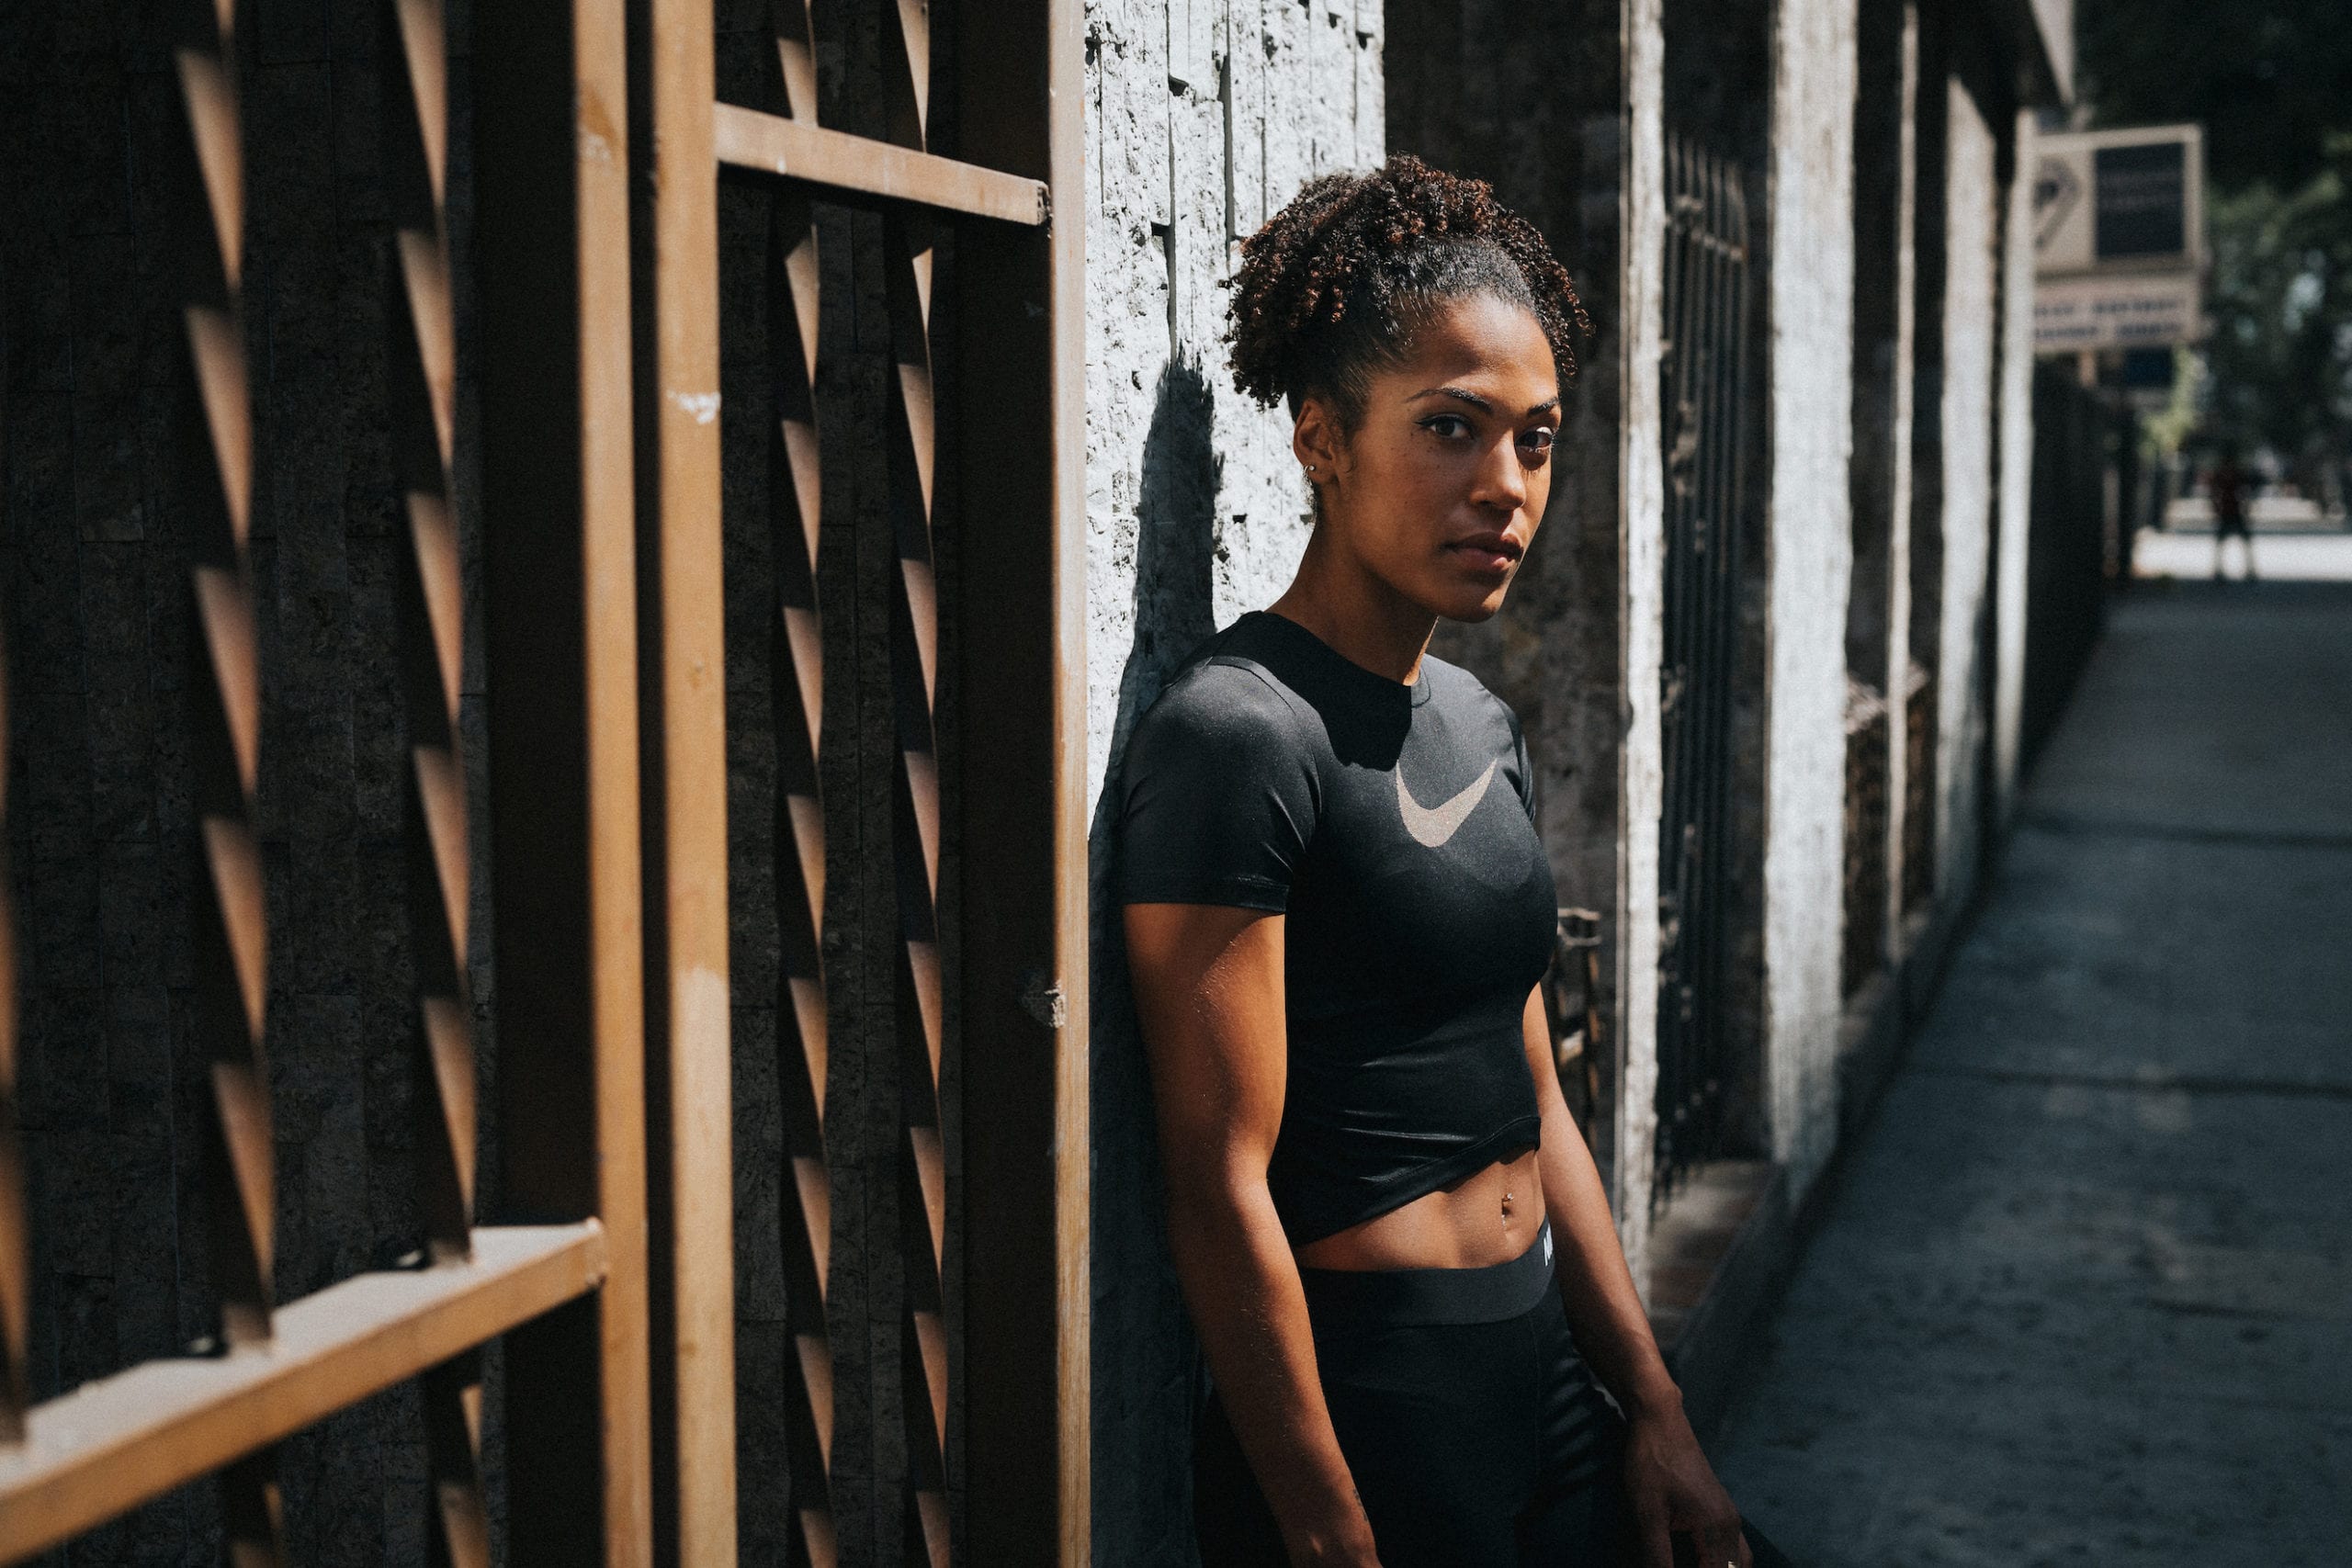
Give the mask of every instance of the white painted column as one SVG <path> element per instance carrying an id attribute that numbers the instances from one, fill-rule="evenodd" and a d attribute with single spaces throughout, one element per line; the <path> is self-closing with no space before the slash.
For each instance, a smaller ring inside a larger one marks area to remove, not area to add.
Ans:
<path id="1" fill-rule="evenodd" d="M 2030 110 L 2017 114 L 2015 173 L 2007 194 L 2002 285 L 1999 485 L 1995 593 L 1996 660 L 1993 778 L 1998 820 L 2007 822 L 2013 812 L 2018 783 L 2024 665 L 2032 452 L 2033 310 L 2035 272 L 2033 199 L 2037 127 Z"/>
<path id="2" fill-rule="evenodd" d="M 1792 1198 L 1808 1189 L 1835 1142 L 1843 859 L 1845 640 L 1851 560 L 1849 461 L 1852 436 L 1853 128 L 1857 48 L 1855 0 L 1781 0 L 1774 20 L 1770 286 L 1771 492 L 1768 511 L 1764 927 L 1766 1081 L 1773 1155 L 1789 1168 Z"/>
<path id="3" fill-rule="evenodd" d="M 1979 761 L 1988 725 L 1980 694 L 1984 671 L 1978 633 L 1986 586 L 1992 512 L 1997 239 L 1995 137 L 1968 91 L 1954 78 L 1947 83 L 1949 130 L 1946 199 L 1948 262 L 1944 324 L 1942 604 L 1939 637 L 1937 780 L 1937 900 L 1955 908 L 1969 894 L 1981 838 Z"/>
<path id="4" fill-rule="evenodd" d="M 1903 957 L 1905 930 L 1904 911 L 1905 817 L 1908 795 L 1908 677 L 1913 660 L 1911 641 L 1916 330 L 1917 311 L 1917 208 L 1918 197 L 1919 14 L 1915 3 L 1905 6 L 1901 48 L 1899 188 L 1896 223 L 1896 318 L 1891 425 L 1892 469 L 1888 565 L 1886 660 L 1882 686 L 1888 705 L 1885 848 L 1884 952 L 1891 963 Z"/>
<path id="5" fill-rule="evenodd" d="M 1622 0 L 1628 141 L 1623 186 L 1621 365 L 1623 389 L 1621 660 L 1625 730 L 1620 759 L 1618 995 L 1623 1032 L 1616 1114 L 1614 1185 L 1619 1231 L 1636 1281 L 1645 1279 L 1656 1133 L 1659 828 L 1663 799 L 1660 674 L 1663 629 L 1664 474 L 1660 442 L 1660 380 L 1665 230 L 1664 58 L 1662 0 Z"/>

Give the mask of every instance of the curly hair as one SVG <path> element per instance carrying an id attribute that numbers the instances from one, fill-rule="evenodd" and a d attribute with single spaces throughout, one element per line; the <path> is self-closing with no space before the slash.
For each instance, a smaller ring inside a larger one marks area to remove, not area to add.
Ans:
<path id="1" fill-rule="evenodd" d="M 1442 302 L 1485 292 L 1525 307 L 1539 321 L 1564 381 L 1576 371 L 1573 339 L 1593 329 L 1567 274 L 1532 225 L 1498 202 L 1488 183 L 1451 175 L 1400 152 L 1377 170 L 1315 178 L 1243 244 L 1228 310 L 1231 368 L 1238 389 L 1267 407 L 1284 400 L 1295 413 L 1308 394 L 1329 398 L 1351 428 L 1360 420 L 1369 374 L 1401 361 L 1415 332 Z"/>

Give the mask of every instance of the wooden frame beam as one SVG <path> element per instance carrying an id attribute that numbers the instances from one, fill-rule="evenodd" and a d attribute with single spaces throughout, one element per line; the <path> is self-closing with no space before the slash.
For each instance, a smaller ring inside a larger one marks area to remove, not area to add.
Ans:
<path id="1" fill-rule="evenodd" d="M 482 511 L 503 1210 L 518 1222 L 601 1221 L 609 1261 L 599 1292 L 515 1328 L 504 1340 L 510 1563 L 635 1568 L 653 1562 L 637 562 L 625 0 L 503 0 L 474 16 L 475 190 Z"/>
<path id="2" fill-rule="evenodd" d="M 721 523 L 717 161 L 712 151 L 715 57 L 711 0 L 632 0 L 633 44 L 645 53 L 635 115 L 650 130 L 632 146 L 653 241 L 633 280 L 639 335 L 637 423 L 640 468 L 639 638 L 642 698 L 650 1217 L 654 1337 L 652 1391 L 657 1555 L 684 1564 L 732 1568 L 737 1559 L 735 1317 L 729 939 L 725 581 Z"/>
<path id="3" fill-rule="evenodd" d="M 594 1219 L 570 1224 L 478 1228 L 472 1260 L 423 1269 L 366 1273 L 277 1309 L 271 1337 L 214 1357 L 152 1359 L 33 1408 L 23 1445 L 0 1450 L 0 1561 L 17 1562 L 184 1483 L 220 1470 L 395 1383 L 410 1379 L 597 1287 L 605 1272 L 605 1232 Z"/>
<path id="4" fill-rule="evenodd" d="M 1051 210 L 1047 183 L 724 103 L 716 106 L 715 152 L 719 164 L 824 186 L 837 190 L 1033 227 L 1046 225 Z"/>
<path id="5" fill-rule="evenodd" d="M 972 1568 L 1081 1568 L 1091 1561 L 1090 1280 L 1084 441 L 1083 6 L 1080 0 L 1009 0 L 957 39 L 957 151 L 989 166 L 1025 171 L 1049 183 L 1061 220 L 1038 229 L 972 224 L 958 230 L 955 323 L 959 365 L 985 367 L 993 385 L 1041 389 L 1041 396 L 963 398 L 956 423 L 959 514 L 967 536 L 959 552 L 960 773 L 962 910 L 961 999 L 966 1429 L 964 1549 Z"/>

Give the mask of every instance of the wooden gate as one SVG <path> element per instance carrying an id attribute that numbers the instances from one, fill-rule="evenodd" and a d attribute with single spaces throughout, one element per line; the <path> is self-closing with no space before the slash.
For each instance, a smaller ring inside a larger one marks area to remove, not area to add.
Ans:
<path id="1" fill-rule="evenodd" d="M 0 879 L 0 1562 L 29 1557 L 185 1483 L 216 1475 L 229 1552 L 240 1564 L 284 1558 L 275 1443 L 393 1384 L 417 1382 L 432 1472 L 436 1561 L 487 1564 L 496 1524 L 484 1493 L 483 1347 L 503 1348 L 506 1559 L 557 1563 L 728 1563 L 737 1559 L 726 596 L 721 507 L 717 208 L 721 166 L 879 212 L 889 245 L 894 374 L 883 428 L 863 429 L 818 404 L 814 228 L 779 225 L 776 276 L 797 353 L 779 364 L 779 492 L 790 497 L 798 568 L 779 580 L 779 660 L 798 750 L 778 772 L 787 1145 L 786 1248 L 796 1354 L 789 1487 L 796 1560 L 836 1558 L 822 713 L 821 443 L 885 448 L 894 538 L 889 744 L 902 1213 L 905 1549 L 910 1562 L 1082 1562 L 1087 1550 L 1080 6 L 1077 0 L 967 6 L 943 73 L 923 0 L 853 0 L 852 27 L 879 26 L 898 111 L 882 138 L 821 124 L 807 0 L 779 0 L 774 53 L 785 101 L 761 107 L 718 102 L 711 0 L 510 0 L 473 8 L 476 342 L 460 345 L 447 210 L 451 98 L 442 0 L 385 0 L 386 179 L 395 235 L 385 426 L 392 437 L 409 544 L 401 588 L 418 1179 L 425 1246 L 396 1266 L 278 1301 L 274 1271 L 267 943 L 254 801 L 266 684 L 254 613 L 247 336 L 240 310 L 246 196 L 237 0 L 190 0 L 175 55 L 187 217 L 177 262 L 189 398 L 178 494 L 197 516 L 187 739 L 201 823 L 196 1015 L 208 1045 L 219 1333 L 215 1341 L 33 1404 L 24 1146 L 17 1135 L 17 989 Z M 500 1224 L 477 1224 L 457 363 L 479 363 Z M 938 496 L 953 490 L 961 525 L 957 573 L 943 592 Z M 952 388 L 933 369 L 939 356 L 990 373 Z M 960 856 L 953 907 L 941 903 L 943 841 Z"/>

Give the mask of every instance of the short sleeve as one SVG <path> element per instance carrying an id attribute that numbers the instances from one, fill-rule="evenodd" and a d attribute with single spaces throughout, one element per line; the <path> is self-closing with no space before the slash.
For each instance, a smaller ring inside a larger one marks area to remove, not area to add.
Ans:
<path id="1" fill-rule="evenodd" d="M 1120 902 L 1214 904 L 1280 912 L 1285 909 L 1295 872 L 1313 834 L 1317 798 L 1312 758 L 1303 742 L 1302 723 L 1281 693 L 1248 667 L 1206 662 L 1187 671 L 1142 716 L 1130 738 L 1124 762 L 1116 882 Z"/>
<path id="2" fill-rule="evenodd" d="M 1505 705 L 1513 747 L 1513 764 L 1519 797 L 1532 820 L 1538 819 L 1537 781 L 1522 728 L 1513 711 Z"/>

